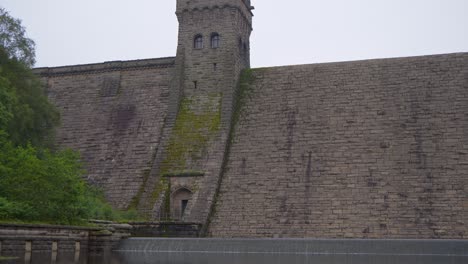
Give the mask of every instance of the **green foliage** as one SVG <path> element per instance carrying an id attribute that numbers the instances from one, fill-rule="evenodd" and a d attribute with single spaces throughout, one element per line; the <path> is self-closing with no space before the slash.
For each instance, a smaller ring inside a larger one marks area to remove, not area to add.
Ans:
<path id="1" fill-rule="evenodd" d="M 39 150 L 29 145 L 27 147 L 15 146 L 6 139 L 6 135 L 3 132 L 0 136 L 0 185 L 0 220 L 27 221 L 42 222 L 56 224 L 85 224 L 88 219 L 95 219 L 121 221 L 139 219 L 135 211 L 123 212 L 114 210 L 105 200 L 101 190 L 88 186 L 82 178 L 83 170 L 77 153 L 70 150 L 66 150 L 54 153 L 43 149 Z"/>
<path id="2" fill-rule="evenodd" d="M 94 187 L 88 187 L 85 197 L 86 197 L 85 207 L 87 210 L 87 218 L 97 220 L 107 220 L 121 222 L 136 221 L 143 220 L 138 213 L 135 208 L 123 211 L 116 210 L 111 207 L 105 200 L 103 192 L 99 189 Z"/>
<path id="3" fill-rule="evenodd" d="M 12 202 L 8 201 L 5 197 L 0 197 L 0 219 L 32 219 L 37 218 L 37 212 L 34 211 L 33 208 L 28 205 L 24 203 Z"/>
<path id="4" fill-rule="evenodd" d="M 59 124 L 60 116 L 58 111 L 48 100 L 43 90 L 43 86 L 38 78 L 27 67 L 15 60 L 8 59 L 7 55 L 0 47 L 0 128 L 7 132 L 14 144 L 25 146 L 29 143 L 37 145 L 51 146 L 53 132 L 54 128 Z"/>
<path id="5" fill-rule="evenodd" d="M 115 210 L 107 203 L 106 203 L 103 192 L 99 189 L 95 187 L 90 186 L 86 189 L 85 198 L 86 196 L 85 203 L 85 207 L 88 211 L 87 216 L 89 219 L 104 220 L 113 220 L 117 218 L 117 214 Z"/>
<path id="6" fill-rule="evenodd" d="M 85 198 L 86 187 L 85 182 L 81 179 L 82 169 L 76 153 L 68 150 L 53 154 L 46 150 L 38 150 L 30 145 L 25 147 L 16 147 L 8 141 L 4 133 L 0 138 L 0 172 L 0 195 L 4 200 L 3 218 L 11 217 L 12 219 L 35 220 L 69 224 L 86 217 Z M 12 205 L 17 205 L 20 210 L 16 212 L 11 210 Z"/>
<path id="7" fill-rule="evenodd" d="M 8 12 L 4 9 L 0 7 L 0 45 L 7 53 L 9 59 L 14 59 L 20 62 L 29 67 L 33 66 L 35 62 L 35 45 L 34 41 L 26 37 L 26 33 L 25 28 L 21 24 L 21 20 L 11 17 Z"/>
<path id="8" fill-rule="evenodd" d="M 13 107 L 16 103 L 16 96 L 12 87 L 7 79 L 0 76 L 0 130 L 6 131 L 13 117 Z"/>

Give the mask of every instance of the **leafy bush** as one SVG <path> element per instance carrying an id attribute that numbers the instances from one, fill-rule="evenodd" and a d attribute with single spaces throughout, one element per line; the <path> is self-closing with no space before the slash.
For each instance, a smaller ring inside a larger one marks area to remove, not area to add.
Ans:
<path id="1" fill-rule="evenodd" d="M 23 217 L 18 217 L 19 214 L 8 214 L 17 219 L 46 221 L 51 222 L 68 224 L 79 221 L 86 216 L 87 211 L 85 201 L 86 184 L 81 178 L 83 171 L 78 161 L 78 157 L 76 153 L 69 150 L 58 152 L 54 154 L 47 150 L 38 150 L 30 145 L 25 147 L 15 147 L 11 142 L 6 139 L 5 132 L 0 137 L 0 179 L 0 197 L 20 205 L 25 210 L 29 210 L 32 212 L 23 215 Z M 8 203 L 5 203 L 5 208 L 9 208 Z"/>
<path id="2" fill-rule="evenodd" d="M 33 220 L 37 218 L 37 212 L 34 211 L 31 207 L 26 204 L 15 202 L 11 202 L 6 199 L 2 197 L 0 197 L 0 219 L 16 219 Z"/>

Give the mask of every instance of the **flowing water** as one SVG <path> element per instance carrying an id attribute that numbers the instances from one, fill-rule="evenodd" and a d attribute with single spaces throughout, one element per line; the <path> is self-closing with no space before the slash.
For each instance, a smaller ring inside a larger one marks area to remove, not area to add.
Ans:
<path id="1" fill-rule="evenodd" d="M 56 260 L 52 261 L 50 254 L 44 253 L 37 253 L 32 255 L 31 259 L 27 261 L 23 258 L 7 261 L 0 261 L 3 264 L 17 264 L 21 263 L 40 264 L 46 264 L 50 263 L 61 264 L 464 264 L 468 263 L 468 257 L 458 256 L 404 256 L 392 255 L 388 256 L 384 255 L 309 255 L 287 254 L 266 254 L 262 253 L 254 254 L 247 254 L 243 253 L 235 254 L 211 253 L 132 253 L 115 252 L 105 256 L 83 256 L 79 259 L 75 260 L 73 254 L 59 254 Z"/>
<path id="2" fill-rule="evenodd" d="M 458 240 L 445 241 L 437 240 L 333 240 L 267 239 L 249 240 L 241 239 L 180 239 L 137 238 L 124 241 L 117 250 L 98 256 L 93 256 L 84 254 L 68 253 L 34 252 L 30 254 L 22 255 L 13 260 L 0 260 L 0 264 L 114 264 L 375 264 L 468 264 L 468 241 Z"/>

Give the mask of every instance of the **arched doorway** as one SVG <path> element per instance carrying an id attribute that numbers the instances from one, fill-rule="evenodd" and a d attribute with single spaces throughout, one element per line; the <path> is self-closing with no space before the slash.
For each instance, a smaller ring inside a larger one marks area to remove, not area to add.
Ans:
<path id="1" fill-rule="evenodd" d="M 188 204 L 192 197 L 192 192 L 189 190 L 185 188 L 180 188 L 171 195 L 171 216 L 173 220 L 182 220 L 187 208 Z"/>

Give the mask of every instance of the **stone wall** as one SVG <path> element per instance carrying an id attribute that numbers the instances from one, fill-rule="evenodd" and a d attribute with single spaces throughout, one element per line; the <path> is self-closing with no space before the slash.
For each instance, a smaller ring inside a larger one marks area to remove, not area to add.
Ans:
<path id="1" fill-rule="evenodd" d="M 169 87 L 174 65 L 174 58 L 156 59 L 73 66 L 65 67 L 36 69 L 36 73 L 41 75 L 47 86 L 48 96 L 59 109 L 62 116 L 62 125 L 57 132 L 57 141 L 59 145 L 80 151 L 87 170 L 86 179 L 91 183 L 104 188 L 107 199 L 115 206 L 122 209 L 137 205 L 144 184 L 147 178 L 160 142 L 161 132 L 163 128 L 169 105 Z"/>
<path id="2" fill-rule="evenodd" d="M 184 238 L 193 237 L 199 237 L 201 228 L 201 224 L 197 223 L 181 222 L 135 222 L 129 223 L 132 227 L 131 234 L 134 237 L 180 237 Z"/>
<path id="3" fill-rule="evenodd" d="M 0 224 L 0 256 L 15 256 L 22 253 L 41 252 L 53 252 L 57 253 L 68 252 L 75 252 L 79 258 L 80 254 L 99 253 L 112 250 L 117 246 L 121 239 L 126 238 L 130 235 L 129 231 L 132 227 L 127 225 L 109 224 L 108 226 L 96 227 L 85 227 L 63 226 L 48 225 L 26 224 Z"/>
<path id="4" fill-rule="evenodd" d="M 467 224 L 468 148 L 468 53 L 445 55 L 280 67 L 253 70 L 253 81 L 249 88 L 250 96 L 236 130 L 216 209 L 209 231 L 210 235 L 216 237 L 309 237 L 334 238 L 468 238 Z"/>

